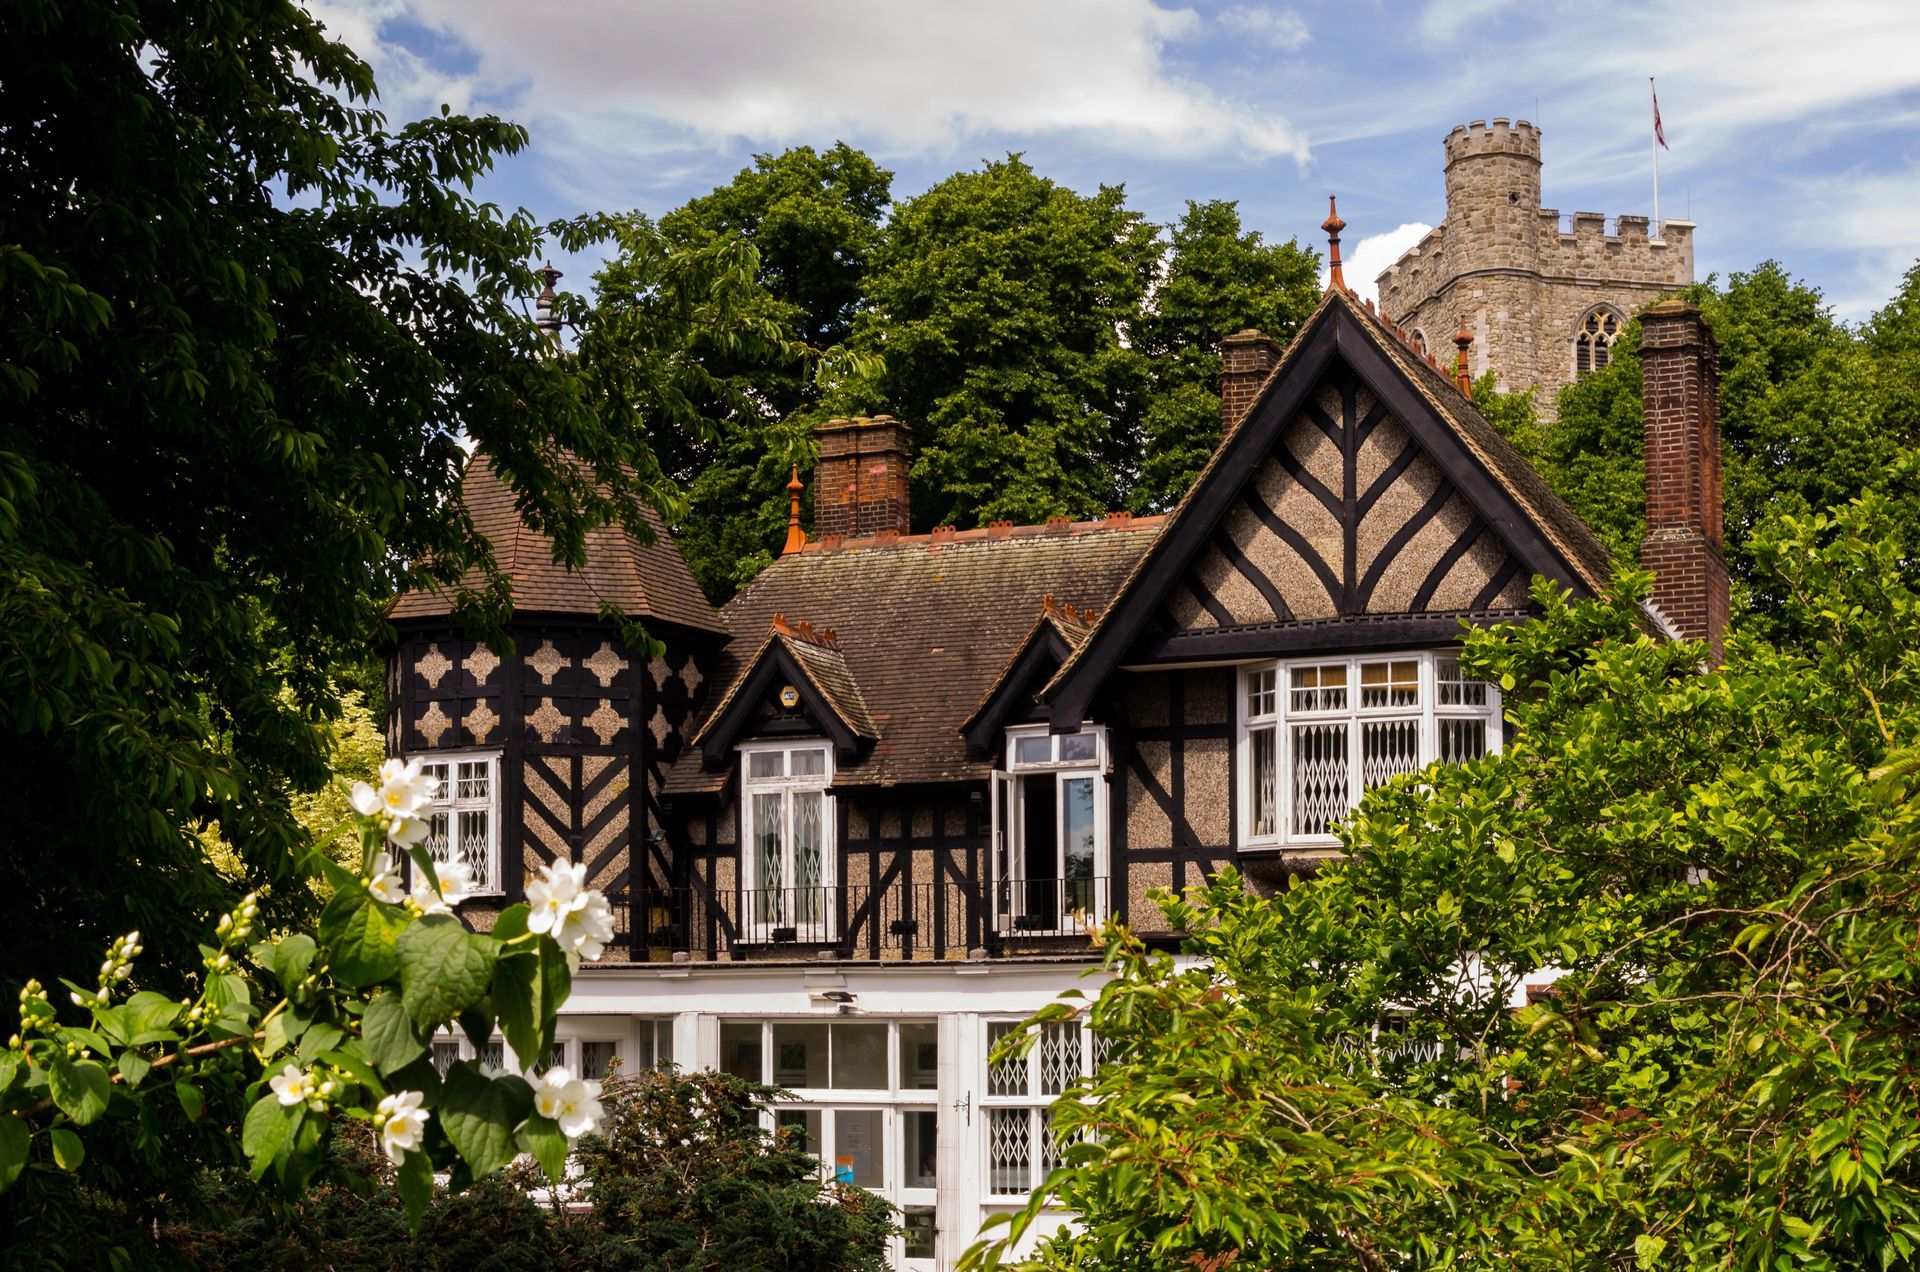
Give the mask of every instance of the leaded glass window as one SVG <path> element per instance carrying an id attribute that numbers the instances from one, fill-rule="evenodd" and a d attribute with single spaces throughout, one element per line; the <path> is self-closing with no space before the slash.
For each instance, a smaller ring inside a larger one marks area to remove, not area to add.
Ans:
<path id="1" fill-rule="evenodd" d="M 744 749 L 743 818 L 747 833 L 747 850 L 742 866 L 743 941 L 823 941 L 832 939 L 834 869 L 832 857 L 828 787 L 831 780 L 830 750 L 821 743 L 773 746 L 758 744 Z"/>

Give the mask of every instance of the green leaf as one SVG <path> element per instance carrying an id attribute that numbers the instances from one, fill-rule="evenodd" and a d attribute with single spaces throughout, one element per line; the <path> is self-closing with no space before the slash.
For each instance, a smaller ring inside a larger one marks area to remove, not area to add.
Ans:
<path id="1" fill-rule="evenodd" d="M 1655 1268 L 1667 1247 L 1666 1239 L 1660 1237 L 1643 1233 L 1635 1238 L 1636 1267 L 1644 1269 Z"/>
<path id="2" fill-rule="evenodd" d="M 192 1121 L 199 1121 L 205 1113 L 205 1097 L 194 1087 L 184 1081 L 174 1083 L 175 1093 L 187 1117 Z"/>
<path id="3" fill-rule="evenodd" d="M 430 884 L 434 892 L 438 893 L 440 886 L 433 857 L 423 844 L 417 844 L 407 849 L 407 854 L 416 869 Z"/>
<path id="4" fill-rule="evenodd" d="M 296 1053 L 303 1064 L 309 1064 L 321 1053 L 334 1047 L 346 1037 L 344 1031 L 337 1026 L 327 1022 L 314 1022 L 306 1029 Z"/>
<path id="5" fill-rule="evenodd" d="M 149 991 L 141 991 L 132 995 L 124 1005 L 127 1028 L 130 1035 L 169 1030 L 185 1009 L 181 1004 L 160 994 Z"/>
<path id="6" fill-rule="evenodd" d="M 409 1016 L 424 1033 L 460 1014 L 486 994 L 493 972 L 497 946 L 492 939 L 468 932 L 459 920 L 449 915 L 435 915 L 416 922 L 401 934 L 398 944 L 402 1000 Z"/>
<path id="7" fill-rule="evenodd" d="M 438 1113 L 447 1135 L 477 1178 L 505 1167 L 517 1154 L 514 1130 L 532 1103 L 530 1090 L 523 1080 L 508 1078 L 488 1080 L 469 1062 L 464 1061 L 451 1066 L 444 1080 Z"/>
<path id="8" fill-rule="evenodd" d="M 11 1186 L 26 1164 L 30 1149 L 31 1133 L 25 1121 L 11 1116 L 0 1116 L 0 1192 L 4 1192 Z"/>
<path id="9" fill-rule="evenodd" d="M 111 1054 L 112 1048 L 110 1043 L 94 1030 L 68 1026 L 59 1029 L 55 1036 L 62 1043 L 79 1047 L 87 1048 L 104 1055 Z"/>
<path id="10" fill-rule="evenodd" d="M 434 1189 L 434 1180 L 431 1162 L 425 1151 L 407 1152 L 396 1173 L 396 1182 L 407 1212 L 409 1230 L 417 1234 L 421 1222 L 431 1203 Z"/>
<path id="11" fill-rule="evenodd" d="M 322 913 L 320 934 L 330 953 L 330 969 L 335 979 L 351 987 L 360 988 L 393 978 L 399 967 L 396 946 L 403 922 L 361 890 L 337 894 Z"/>
<path id="12" fill-rule="evenodd" d="M 284 992 L 291 996 L 309 974 L 318 947 L 312 938 L 302 933 L 295 933 L 284 938 L 273 947 L 271 967 Z"/>
<path id="13" fill-rule="evenodd" d="M 284 1147 L 288 1125 L 287 1111 L 279 1104 L 277 1096 L 270 1092 L 261 1096 L 250 1108 L 243 1123 L 242 1146 L 251 1164 L 251 1173 L 254 1179 L 261 1179 Z"/>
<path id="14" fill-rule="evenodd" d="M 555 1120 L 535 1115 L 527 1120 L 518 1132 L 518 1140 L 523 1150 L 533 1154 L 550 1180 L 557 1184 L 564 1182 L 565 1165 L 568 1148 L 567 1138 Z"/>
<path id="15" fill-rule="evenodd" d="M 353 1080 L 377 1092 L 384 1093 L 387 1088 L 376 1071 L 354 1050 L 339 1048 L 321 1053 L 316 1060 L 331 1065 L 340 1070 Z M 357 1040 L 346 1044 L 350 1048 L 359 1049 L 360 1045 Z"/>
<path id="16" fill-rule="evenodd" d="M 503 943 L 517 939 L 528 931 L 528 921 L 530 914 L 530 907 L 525 903 L 518 903 L 503 910 L 489 930 L 491 935 L 497 940 Z"/>
<path id="17" fill-rule="evenodd" d="M 129 1050 L 121 1053 L 117 1061 L 117 1066 L 126 1087 L 130 1090 L 138 1087 L 147 1075 L 151 1067 L 150 1059 L 135 1051 Z"/>
<path id="18" fill-rule="evenodd" d="M 70 1061 L 63 1057 L 56 1057 L 48 1068 L 50 1092 L 57 1107 L 79 1125 L 90 1125 L 106 1111 L 111 1092 L 110 1074 L 102 1065 L 92 1060 Z"/>
<path id="19" fill-rule="evenodd" d="M 9 1051 L 0 1051 L 0 1095 L 4 1095 L 13 1085 L 23 1070 L 20 1053 Z"/>
<path id="20" fill-rule="evenodd" d="M 78 1170 L 85 1158 L 84 1144 L 79 1136 L 72 1131 L 64 1128 L 54 1128 L 49 1134 L 55 1162 L 61 1170 L 71 1173 Z"/>
<path id="21" fill-rule="evenodd" d="M 426 1051 L 426 1046 L 416 1034 L 400 998 L 390 993 L 381 993 L 370 1000 L 363 1015 L 361 1027 L 363 1044 L 368 1059 L 381 1073 L 390 1073 L 403 1068 Z"/>

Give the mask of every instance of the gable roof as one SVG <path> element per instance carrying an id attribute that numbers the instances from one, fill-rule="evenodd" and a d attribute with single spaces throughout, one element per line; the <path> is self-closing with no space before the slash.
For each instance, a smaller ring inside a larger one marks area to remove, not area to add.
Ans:
<path id="1" fill-rule="evenodd" d="M 619 526 L 603 527 L 587 532 L 585 568 L 575 572 L 554 561 L 552 537 L 524 525 L 513 494 L 484 453 L 477 452 L 468 460 L 460 495 L 478 531 L 491 542 L 498 569 L 511 580 L 515 612 L 598 617 L 604 602 L 613 604 L 630 618 L 667 622 L 705 632 L 725 634 L 728 629 L 696 583 L 660 517 L 650 508 L 643 513 L 654 534 L 652 543 L 643 545 Z M 474 569 L 453 589 L 439 587 L 402 593 L 388 614 L 398 620 L 450 615 L 458 592 L 483 586 L 484 576 Z"/>
<path id="2" fill-rule="evenodd" d="M 833 627 L 848 680 L 857 685 L 877 736 L 872 745 L 836 764 L 836 785 L 876 785 L 963 780 L 979 777 L 992 767 L 969 754 L 960 729 L 1036 626 L 1033 617 L 1048 593 L 1096 611 L 1105 606 L 1161 526 L 1162 518 L 1119 515 L 1096 521 L 991 528 L 851 541 L 824 540 L 779 558 L 725 606 L 724 616 L 735 632 L 769 631 L 774 614 L 803 615 L 819 629 Z M 721 652 L 709 678 L 717 692 L 703 716 L 715 717 L 745 690 L 743 682 L 766 642 L 736 642 Z M 715 791 L 727 781 L 729 768 L 706 763 L 702 747 L 690 747 L 679 756 L 667 779 L 668 792 Z"/>
<path id="3" fill-rule="evenodd" d="M 1117 666 L 1183 568 L 1191 561 L 1280 434 L 1337 362 L 1346 366 L 1391 410 L 1526 568 L 1591 596 L 1605 592 L 1614 566 L 1609 551 L 1509 442 L 1482 417 L 1463 393 L 1348 293 L 1331 287 L 1266 379 L 1242 423 L 1226 437 L 1171 514 L 1152 548 L 1144 553 L 1086 641 L 1070 654 L 1041 692 L 1060 728 L 1080 719 L 1099 683 Z"/>
<path id="4" fill-rule="evenodd" d="M 1049 594 L 1043 598 L 1041 612 L 1026 636 L 1022 639 L 971 715 L 959 726 L 970 750 L 980 754 L 990 750 L 1000 728 L 1023 706 L 1031 706 L 1043 666 L 1051 672 L 1087 639 L 1098 616 L 1091 608 L 1077 609 L 1070 604 L 1062 604 Z"/>
<path id="5" fill-rule="evenodd" d="M 793 681 L 813 715 L 832 733 L 837 748 L 851 755 L 859 743 L 876 741 L 880 737 L 859 687 L 837 644 L 837 635 L 831 628 L 820 633 L 810 623 L 790 624 L 782 613 L 774 615 L 767 635 L 690 740 L 690 746 L 702 748 L 709 760 L 720 760 L 752 719 L 756 705 L 777 675 Z"/>

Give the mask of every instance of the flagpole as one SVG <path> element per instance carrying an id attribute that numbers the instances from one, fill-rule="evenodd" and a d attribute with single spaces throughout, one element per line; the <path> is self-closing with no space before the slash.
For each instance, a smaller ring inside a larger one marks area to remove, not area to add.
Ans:
<path id="1" fill-rule="evenodd" d="M 1653 77 L 1649 77 L 1650 95 L 1655 118 L 1650 139 L 1650 152 L 1652 160 L 1653 188 L 1653 226 L 1655 238 L 1664 239 L 1664 228 L 1660 218 L 1659 205 L 1657 94 Z"/>

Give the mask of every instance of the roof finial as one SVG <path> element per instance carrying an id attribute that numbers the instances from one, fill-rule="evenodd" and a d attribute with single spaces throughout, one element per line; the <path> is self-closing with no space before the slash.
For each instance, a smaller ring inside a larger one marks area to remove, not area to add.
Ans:
<path id="1" fill-rule="evenodd" d="M 1458 351 L 1454 372 L 1454 383 L 1460 392 L 1471 397 L 1471 378 L 1468 367 L 1468 351 L 1475 339 L 1468 329 L 1464 313 L 1461 314 L 1459 329 L 1453 339 Z"/>
<path id="2" fill-rule="evenodd" d="M 787 484 L 790 500 L 790 510 L 788 531 L 782 555 L 798 552 L 807 542 L 807 536 L 801 526 L 801 495 L 805 487 L 798 476 L 797 462 L 793 467 L 791 481 Z"/>
<path id="3" fill-rule="evenodd" d="M 543 289 L 536 298 L 536 325 L 552 339 L 558 340 L 561 326 L 560 321 L 554 312 L 554 303 L 557 298 L 555 285 L 564 275 L 548 260 L 545 265 L 534 272 L 544 283 Z"/>
<path id="4" fill-rule="evenodd" d="M 1340 233 L 1347 224 L 1338 216 L 1336 198 L 1330 194 L 1329 199 L 1329 216 L 1321 228 L 1327 232 L 1329 240 L 1331 275 L 1331 286 L 1344 293 L 1348 290 L 1344 281 L 1340 251 Z"/>

